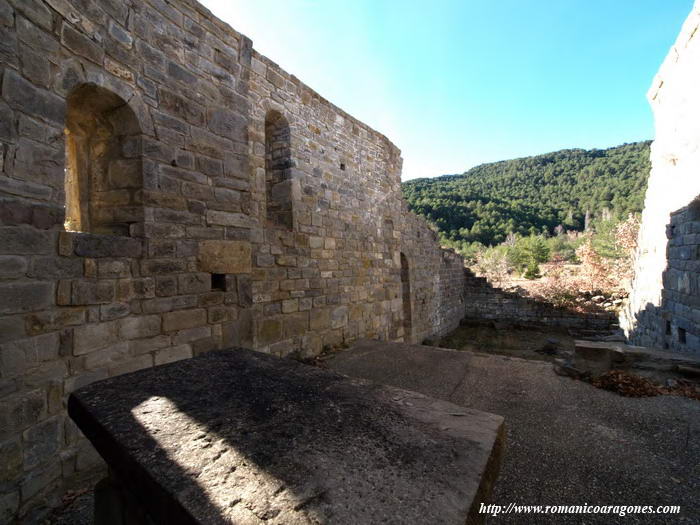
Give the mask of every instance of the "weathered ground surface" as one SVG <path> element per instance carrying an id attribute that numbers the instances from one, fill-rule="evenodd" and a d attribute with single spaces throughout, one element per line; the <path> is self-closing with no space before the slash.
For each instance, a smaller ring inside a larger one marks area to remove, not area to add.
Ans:
<path id="1" fill-rule="evenodd" d="M 672 396 L 644 398 L 625 398 L 582 382 L 555 375 L 549 363 L 501 356 L 446 350 L 428 347 L 368 342 L 334 356 L 327 363 L 330 368 L 343 373 L 413 390 L 461 405 L 505 416 L 507 432 L 506 451 L 500 477 L 496 485 L 493 503 L 506 506 L 513 502 L 519 505 L 680 505 L 681 515 L 630 515 L 623 517 L 611 515 L 502 515 L 490 519 L 489 523 L 568 523 L 573 524 L 700 523 L 700 402 Z"/>
<path id="2" fill-rule="evenodd" d="M 594 330 L 568 330 L 563 328 L 542 326 L 515 326 L 509 323 L 472 321 L 462 323 L 456 330 L 434 342 L 429 346 L 458 350 L 464 350 L 533 360 L 566 362 L 583 371 L 593 372 L 597 375 L 612 368 L 623 370 L 652 381 L 651 389 L 695 397 L 700 391 L 700 357 L 694 354 L 628 346 L 620 342 L 616 335 Z M 582 363 L 580 358 L 593 359 L 588 352 L 581 354 L 581 348 L 622 348 L 627 358 L 613 362 Z M 686 372 L 677 370 L 676 364 L 686 367 Z M 688 367 L 699 370 L 687 371 Z M 579 355 L 575 356 L 578 345 Z"/>
<path id="3" fill-rule="evenodd" d="M 493 323 L 463 323 L 458 328 L 448 335 L 440 339 L 435 346 L 458 350 L 476 351 L 490 354 L 492 353 L 514 357 L 529 359 L 552 361 L 566 352 L 573 352 L 575 338 L 566 329 L 546 327 L 538 328 L 529 327 L 518 328 L 511 326 L 500 328 L 494 327 Z"/>

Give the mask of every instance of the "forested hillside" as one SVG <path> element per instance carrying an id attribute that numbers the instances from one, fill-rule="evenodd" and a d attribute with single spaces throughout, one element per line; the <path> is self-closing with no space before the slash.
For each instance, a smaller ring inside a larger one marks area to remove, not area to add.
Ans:
<path id="1" fill-rule="evenodd" d="M 489 246 L 502 243 L 510 232 L 524 236 L 543 233 L 549 235 L 566 230 L 583 231 L 586 225 L 586 215 L 591 219 L 624 218 L 631 212 L 638 212 L 642 210 L 649 168 L 649 140 L 601 150 L 568 149 L 541 155 L 480 165 L 460 175 L 450 175 L 429 179 L 417 179 L 403 183 L 403 192 L 411 208 L 437 225 L 443 238 L 456 248 L 465 247 L 475 241 Z"/>

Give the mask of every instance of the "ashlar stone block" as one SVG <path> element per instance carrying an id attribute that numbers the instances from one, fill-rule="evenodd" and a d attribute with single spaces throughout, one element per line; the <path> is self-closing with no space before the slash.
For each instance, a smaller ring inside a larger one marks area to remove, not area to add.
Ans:
<path id="1" fill-rule="evenodd" d="M 53 282 L 39 281 L 32 281 L 30 282 L 16 282 L 0 285 L 0 314 L 9 314 L 14 313 L 29 312 L 44 309 L 54 304 L 54 293 L 55 287 Z"/>
<path id="2" fill-rule="evenodd" d="M 92 324 L 78 327 L 74 329 L 74 353 L 76 356 L 86 354 L 108 346 L 117 342 L 119 338 L 118 331 L 118 321 L 104 322 L 106 323 Z"/>
<path id="3" fill-rule="evenodd" d="M 163 325 L 162 327 L 164 332 L 169 332 L 191 328 L 208 324 L 206 310 L 202 309 L 195 309 L 193 310 L 181 310 L 165 313 L 163 316 Z"/>
<path id="4" fill-rule="evenodd" d="M 251 273 L 251 243 L 247 241 L 206 240 L 199 243 L 199 252 L 198 259 L 199 269 L 204 272 L 228 274 Z"/>

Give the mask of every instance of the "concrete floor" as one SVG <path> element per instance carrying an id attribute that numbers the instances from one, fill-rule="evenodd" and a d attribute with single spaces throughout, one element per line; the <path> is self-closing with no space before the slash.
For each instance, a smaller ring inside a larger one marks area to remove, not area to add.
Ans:
<path id="1" fill-rule="evenodd" d="M 342 373 L 420 392 L 464 406 L 502 415 L 506 418 L 507 436 L 505 457 L 492 503 L 507 506 L 512 502 L 518 505 L 680 505 L 681 515 L 537 515 L 500 515 L 489 519 L 489 523 L 527 524 L 538 523 L 574 524 L 649 523 L 659 524 L 700 523 L 700 402 L 680 397 L 625 398 L 578 381 L 555 375 L 549 363 L 429 347 L 363 341 L 326 361 L 326 366 Z"/>

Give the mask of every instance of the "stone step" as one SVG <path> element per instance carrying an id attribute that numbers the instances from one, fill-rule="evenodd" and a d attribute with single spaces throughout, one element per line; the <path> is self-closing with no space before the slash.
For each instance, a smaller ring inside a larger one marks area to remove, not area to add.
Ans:
<path id="1" fill-rule="evenodd" d="M 678 370 L 680 366 L 692 370 L 700 367 L 700 355 L 685 354 L 652 348 L 628 345 L 620 342 L 605 342 L 582 340 L 576 340 L 573 361 L 573 365 L 578 369 L 588 371 L 594 375 L 598 375 L 612 369 L 626 369 L 631 368 L 655 370 Z"/>

